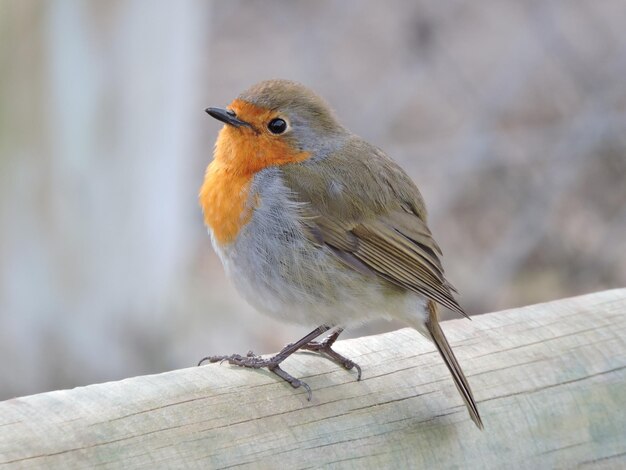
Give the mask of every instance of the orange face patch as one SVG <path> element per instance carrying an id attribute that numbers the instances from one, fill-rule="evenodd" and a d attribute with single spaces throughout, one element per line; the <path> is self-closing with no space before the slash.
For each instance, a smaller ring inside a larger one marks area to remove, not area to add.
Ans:
<path id="1" fill-rule="evenodd" d="M 219 160 L 226 164 L 235 172 L 248 174 L 253 174 L 267 167 L 303 161 L 309 157 L 308 153 L 292 147 L 285 138 L 286 134 L 274 135 L 268 131 L 267 124 L 279 114 L 275 111 L 268 110 L 241 100 L 234 100 L 229 107 L 236 112 L 237 118 L 250 124 L 254 128 L 243 127 L 237 128 L 227 125 L 222 128 L 217 139 L 215 151 L 215 160 Z"/>
<path id="2" fill-rule="evenodd" d="M 303 161 L 310 157 L 309 153 L 291 147 L 281 135 L 273 135 L 267 129 L 267 123 L 277 115 L 276 111 L 267 110 L 241 100 L 235 100 L 229 107 L 237 114 L 237 118 L 250 124 L 253 128 L 226 125 L 221 129 L 216 143 L 213 162 L 208 166 L 199 196 L 200 204 L 203 209 L 205 222 L 212 230 L 217 243 L 224 244 L 234 241 L 241 228 L 249 221 L 252 214 L 252 208 L 246 208 L 251 181 L 256 173 L 268 167 Z"/>

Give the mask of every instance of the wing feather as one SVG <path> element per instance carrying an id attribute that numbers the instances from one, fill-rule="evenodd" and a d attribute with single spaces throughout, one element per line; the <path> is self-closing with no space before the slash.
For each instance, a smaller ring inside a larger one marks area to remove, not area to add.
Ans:
<path id="1" fill-rule="evenodd" d="M 302 221 L 313 243 L 327 245 L 342 262 L 360 272 L 381 277 L 394 284 L 417 293 L 467 317 L 453 295 L 454 287 L 446 280 L 440 257 L 442 251 L 434 240 L 426 222 L 426 213 L 422 197 L 417 188 L 405 172 L 381 151 L 356 137 L 351 137 L 341 150 L 318 160 L 306 161 L 282 167 L 284 182 L 293 193 L 293 198 L 302 204 Z"/>
<path id="2" fill-rule="evenodd" d="M 437 253 L 439 249 L 425 224 L 416 215 L 400 214 L 394 214 L 375 216 L 362 221 L 350 223 L 339 221 L 335 221 L 328 217 L 319 215 L 305 219 L 316 235 L 316 239 L 329 246 L 342 261 L 361 272 L 373 273 L 395 284 L 424 296 L 462 315 L 467 316 L 453 296 L 454 289 L 445 278 L 443 268 Z M 402 224 L 393 223 L 401 218 Z"/>

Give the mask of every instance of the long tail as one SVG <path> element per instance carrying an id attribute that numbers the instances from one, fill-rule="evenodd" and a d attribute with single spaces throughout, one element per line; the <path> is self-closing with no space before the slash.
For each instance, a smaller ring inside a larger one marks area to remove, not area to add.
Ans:
<path id="1" fill-rule="evenodd" d="M 428 301 L 429 318 L 426 325 L 433 341 L 442 357 L 454 380 L 455 384 L 465 403 L 471 418 L 480 430 L 484 429 L 483 423 L 479 414 L 478 409 L 468 382 L 439 324 L 437 313 L 437 305 L 432 301 Z"/>

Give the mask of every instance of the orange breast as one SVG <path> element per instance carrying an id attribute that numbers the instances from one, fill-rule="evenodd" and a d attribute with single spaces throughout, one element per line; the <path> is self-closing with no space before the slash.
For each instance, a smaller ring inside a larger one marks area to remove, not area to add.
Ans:
<path id="1" fill-rule="evenodd" d="M 217 161 L 213 161 L 208 167 L 199 197 L 204 214 L 205 224 L 212 229 L 214 237 L 219 244 L 227 244 L 233 241 L 241 228 L 248 222 L 251 215 L 251 210 L 246 210 L 246 203 L 250 186 L 252 179 L 252 175 L 234 173 Z"/>
<path id="2" fill-rule="evenodd" d="M 216 144 L 213 162 L 208 166 L 199 196 L 200 204 L 203 210 L 205 222 L 212 230 L 216 241 L 221 245 L 233 242 L 240 230 L 250 220 L 254 207 L 247 205 L 251 183 L 255 174 L 267 167 L 302 161 L 309 157 L 309 153 L 291 148 L 286 141 L 277 136 L 247 128 L 236 128 L 226 125 L 220 132 Z M 264 110 L 253 109 L 251 104 L 236 101 L 230 107 L 237 109 L 237 115 L 254 124 L 257 129 L 263 129 L 264 122 L 267 118 Z M 260 203 L 256 199 L 255 204 Z"/>

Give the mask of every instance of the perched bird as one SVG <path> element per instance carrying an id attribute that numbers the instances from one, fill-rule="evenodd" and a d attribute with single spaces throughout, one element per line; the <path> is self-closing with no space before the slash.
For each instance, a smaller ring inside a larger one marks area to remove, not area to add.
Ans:
<path id="1" fill-rule="evenodd" d="M 344 327 L 379 318 L 397 319 L 414 328 L 435 344 L 447 366 L 475 424 L 482 429 L 483 425 L 468 382 L 438 322 L 437 303 L 466 316 L 453 296 L 454 289 L 445 278 L 440 258 L 441 252 L 427 225 L 424 201 L 417 187 L 402 169 L 379 149 L 344 128 L 324 101 L 302 84 L 285 80 L 269 80 L 257 84 L 245 91 L 226 108 L 207 108 L 206 112 L 225 124 L 215 143 L 214 159 L 207 168 L 199 199 L 214 248 L 239 292 L 258 310 L 285 321 L 318 326 L 315 330 L 270 358 L 249 355 L 212 356 L 202 359 L 212 362 L 225 361 L 242 367 L 267 368 L 296 388 L 302 386 L 311 394 L 308 386 L 279 367 L 284 359 L 299 349 L 317 351 L 348 369 L 356 368 L 360 379 L 360 367 L 331 348 Z M 322 341 L 313 341 L 333 327 L 335 331 Z"/>

